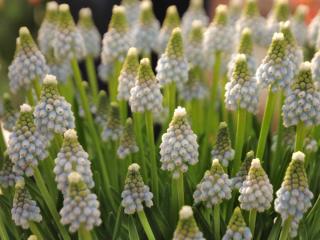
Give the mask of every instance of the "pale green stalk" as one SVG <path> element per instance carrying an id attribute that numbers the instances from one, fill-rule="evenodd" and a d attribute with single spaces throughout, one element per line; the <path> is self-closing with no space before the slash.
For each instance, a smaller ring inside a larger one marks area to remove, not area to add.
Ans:
<path id="1" fill-rule="evenodd" d="M 141 117 L 141 113 L 137 112 L 135 112 L 133 113 L 133 117 L 134 129 L 135 135 L 139 149 L 138 153 L 137 154 L 138 158 L 136 160 L 142 167 L 142 174 L 144 178 L 146 178 L 148 177 L 147 173 L 146 162 L 144 154 L 144 147 L 142 135 L 142 127 L 141 125 L 142 121 Z"/>
<path id="2" fill-rule="evenodd" d="M 108 85 L 109 89 L 110 98 L 110 102 L 117 101 L 117 96 L 118 78 L 122 67 L 122 63 L 120 61 L 116 61 L 114 64 L 113 74 Z"/>
<path id="3" fill-rule="evenodd" d="M 156 239 L 151 228 L 147 218 L 145 214 L 144 210 L 140 211 L 138 211 L 137 214 L 142 225 L 145 232 L 147 236 L 148 240 L 154 240 Z"/>
<path id="4" fill-rule="evenodd" d="M 279 240 L 287 240 L 289 239 L 289 235 L 288 237 L 289 233 L 292 219 L 291 221 L 291 217 L 288 217 L 285 221 L 284 223 L 281 231 Z"/>
<path id="5" fill-rule="evenodd" d="M 32 222 L 29 222 L 30 229 L 33 234 L 37 236 L 37 240 L 43 240 L 44 238 L 42 236 L 41 232 L 38 227 L 36 223 Z"/>
<path id="6" fill-rule="evenodd" d="M 120 100 L 119 103 L 120 115 L 121 123 L 124 124 L 125 124 L 127 117 L 128 113 L 127 102 L 126 100 Z"/>
<path id="7" fill-rule="evenodd" d="M 250 209 L 249 218 L 249 227 L 253 236 L 254 236 L 255 228 L 256 219 L 257 211 L 253 209 L 251 211 Z"/>
<path id="8" fill-rule="evenodd" d="M 86 69 L 88 77 L 90 87 L 94 101 L 96 104 L 98 101 L 98 94 L 99 88 L 98 90 L 98 85 L 95 68 L 94 60 L 92 56 L 91 55 L 87 55 L 85 61 Z"/>
<path id="9" fill-rule="evenodd" d="M 91 240 L 93 239 L 91 235 L 90 231 L 89 231 L 86 229 L 85 228 L 83 225 L 81 225 L 78 231 L 79 240 Z"/>
<path id="10" fill-rule="evenodd" d="M 214 231 L 215 239 L 221 239 L 220 234 L 220 204 L 218 204 L 214 206 L 213 214 L 214 214 L 213 220 L 214 222 Z"/>

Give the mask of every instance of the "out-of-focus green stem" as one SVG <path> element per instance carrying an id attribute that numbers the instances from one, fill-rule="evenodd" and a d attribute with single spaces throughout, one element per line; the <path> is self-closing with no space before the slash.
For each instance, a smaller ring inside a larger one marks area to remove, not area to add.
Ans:
<path id="1" fill-rule="evenodd" d="M 0 238 L 3 240 L 9 240 L 9 237 L 4 224 L 2 217 L 4 215 L 0 214 Z"/>
<path id="2" fill-rule="evenodd" d="M 232 171 L 233 175 L 236 174 L 240 167 L 242 154 L 244 142 L 245 142 L 245 133 L 246 117 L 247 111 L 244 109 L 239 108 L 237 111 L 237 127 L 235 145 L 235 152 L 234 163 Z"/>
<path id="3" fill-rule="evenodd" d="M 277 94 L 272 91 L 271 87 L 270 86 L 268 96 L 266 101 L 266 105 L 263 118 L 260 132 L 259 137 L 258 144 L 256 152 L 256 157 L 262 160 L 263 158 L 266 142 L 273 114 L 276 101 L 276 98 Z"/>
<path id="4" fill-rule="evenodd" d="M 159 195 L 158 176 L 158 170 L 156 156 L 155 148 L 153 122 L 153 113 L 150 111 L 146 111 L 145 114 L 146 129 L 148 142 L 148 147 L 151 160 L 151 169 L 152 187 L 155 197 L 157 203 L 159 199 Z"/>
<path id="5" fill-rule="evenodd" d="M 122 64 L 120 61 L 117 61 L 114 63 L 113 74 L 108 85 L 109 88 L 110 102 L 117 101 L 117 96 L 118 78 L 121 70 Z"/>
<path id="6" fill-rule="evenodd" d="M 116 205 L 112 196 L 112 194 L 110 188 L 110 182 L 105 163 L 105 160 L 104 160 L 99 137 L 96 130 L 94 123 L 93 118 L 90 111 L 88 98 L 85 91 L 82 81 L 81 73 L 79 67 L 77 60 L 77 59 L 73 58 L 71 62 L 72 67 L 74 75 L 76 86 L 79 92 L 80 97 L 82 106 L 84 110 L 86 120 L 92 137 L 93 143 L 94 146 L 96 151 L 98 160 L 104 183 L 104 188 L 107 195 L 109 199 L 111 205 L 114 210 L 116 209 Z"/>
<path id="7" fill-rule="evenodd" d="M 128 223 L 129 239 L 132 240 L 140 240 L 139 235 L 136 228 L 133 217 L 131 216 L 130 215 L 128 222 Z"/>
<path id="8" fill-rule="evenodd" d="M 176 188 L 177 193 L 178 209 L 177 208 L 178 212 L 184 204 L 184 177 L 182 172 L 179 177 L 179 178 L 174 180 L 176 183 L 177 190 Z"/>
<path id="9" fill-rule="evenodd" d="M 38 168 L 34 168 L 34 177 L 37 185 L 48 208 L 58 228 L 61 235 L 62 235 L 63 239 L 70 240 L 70 237 L 68 233 L 65 228 L 61 225 L 60 220 L 60 218 L 53 200 L 52 199 L 46 186 L 44 181 Z"/>
<path id="10" fill-rule="evenodd" d="M 251 210 L 249 214 L 249 227 L 253 236 L 254 236 L 255 229 L 256 217 L 257 213 L 256 210 Z"/>
<path id="11" fill-rule="evenodd" d="M 29 105 L 34 106 L 35 104 L 34 98 L 33 94 L 32 89 L 29 89 L 27 92 L 27 98 Z"/>
<path id="12" fill-rule="evenodd" d="M 6 148 L 5 138 L 4 140 L 3 130 L 1 122 L 0 123 L 0 149 L 1 153 L 0 153 L 2 156 L 7 147 Z"/>
<path id="13" fill-rule="evenodd" d="M 215 60 L 213 68 L 212 76 L 213 76 L 212 80 L 211 93 L 211 103 L 213 104 L 215 101 L 217 96 L 217 92 L 219 84 L 220 75 L 221 61 L 221 54 L 220 52 L 216 52 L 215 56 Z"/>
<path id="14" fill-rule="evenodd" d="M 142 174 L 144 178 L 148 177 L 147 172 L 147 168 L 146 161 L 144 155 L 144 148 L 142 136 L 142 118 L 141 113 L 137 112 L 134 112 L 133 114 L 133 118 L 134 134 L 136 137 L 137 142 L 138 144 L 139 150 L 137 154 L 138 155 L 138 159 L 136 159 L 136 162 L 140 163 L 142 167 Z"/>
<path id="15" fill-rule="evenodd" d="M 32 81 L 32 82 L 34 90 L 36 94 L 38 100 L 40 99 L 41 93 L 41 87 L 39 81 L 39 79 L 37 78 Z"/>
<path id="16" fill-rule="evenodd" d="M 295 151 L 303 151 L 303 146 L 305 135 L 305 129 L 304 124 L 303 122 L 299 122 L 297 126 L 296 127 L 295 145 Z"/>
<path id="17" fill-rule="evenodd" d="M 121 123 L 124 124 L 125 124 L 127 117 L 128 114 L 127 103 L 125 100 L 121 100 L 119 101 L 120 115 Z"/>
<path id="18" fill-rule="evenodd" d="M 43 240 L 43 238 L 41 234 L 41 232 L 38 227 L 36 223 L 32 222 L 29 222 L 29 225 L 32 233 L 37 236 L 37 240 Z"/>
<path id="19" fill-rule="evenodd" d="M 97 80 L 95 67 L 94 62 L 94 60 L 92 56 L 91 55 L 87 55 L 85 61 L 86 69 L 88 77 L 90 87 L 94 101 L 97 105 L 98 99 L 98 84 Z"/>
<path id="20" fill-rule="evenodd" d="M 110 175 L 111 180 L 112 180 L 114 188 L 119 186 L 118 179 L 119 168 L 118 167 L 118 159 L 116 155 L 116 142 L 111 140 L 109 143 L 110 147 L 110 152 L 108 153 L 109 159 Z"/>
<path id="21" fill-rule="evenodd" d="M 201 100 L 195 99 L 194 98 L 191 102 L 191 112 L 192 124 L 192 128 L 195 132 L 198 135 L 202 133 L 203 120 L 202 111 Z"/>
<path id="22" fill-rule="evenodd" d="M 214 229 L 215 239 L 221 239 L 220 236 L 220 204 L 218 204 L 214 206 L 214 219 L 213 217 L 214 225 Z"/>
<path id="23" fill-rule="evenodd" d="M 142 211 L 138 211 L 137 213 L 140 221 L 147 236 L 148 240 L 154 240 L 157 238 L 155 238 L 152 230 L 149 223 L 144 211 L 143 209 Z"/>
<path id="24" fill-rule="evenodd" d="M 284 223 L 281 231 L 279 240 L 288 240 L 288 236 L 291 225 L 291 221 L 292 221 L 291 217 L 288 217 L 285 221 Z"/>
<path id="25" fill-rule="evenodd" d="M 92 240 L 92 237 L 90 231 L 89 231 L 86 229 L 85 228 L 83 225 L 81 225 L 78 231 L 79 240 Z"/>

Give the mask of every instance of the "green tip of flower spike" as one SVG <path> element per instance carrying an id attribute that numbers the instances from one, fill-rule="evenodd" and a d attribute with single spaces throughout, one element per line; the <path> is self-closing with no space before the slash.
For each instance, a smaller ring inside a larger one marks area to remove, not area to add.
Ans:
<path id="1" fill-rule="evenodd" d="M 150 60 L 147 58 L 143 58 L 140 62 L 140 64 L 138 72 L 138 80 L 139 82 L 143 82 L 152 80 L 155 81 L 155 76 L 151 66 Z"/>
<path id="2" fill-rule="evenodd" d="M 211 167 L 210 171 L 212 175 L 217 174 L 223 174 L 224 172 L 224 170 L 218 159 L 214 159 L 213 158 Z"/>
<path id="3" fill-rule="evenodd" d="M 136 163 L 132 163 L 134 164 L 129 165 L 127 174 L 125 182 L 125 184 L 135 183 L 140 183 L 141 185 L 145 185 L 144 184 L 142 177 L 140 173 L 140 165 Z"/>
<path id="4" fill-rule="evenodd" d="M 260 159 L 256 158 L 251 161 L 251 167 L 250 167 L 248 175 L 252 177 L 254 179 L 255 179 L 260 176 L 264 176 L 265 174 L 265 172 L 261 165 Z"/>
<path id="5" fill-rule="evenodd" d="M 245 6 L 244 5 L 243 15 L 249 17 L 253 17 L 259 15 L 259 11 L 257 3 L 257 0 L 247 0 Z"/>
<path id="6" fill-rule="evenodd" d="M 216 140 L 217 144 L 219 142 L 227 142 L 225 141 L 229 142 L 229 140 L 228 127 L 226 122 L 221 122 L 219 125 L 219 127 L 217 137 L 217 142 Z"/>
<path id="7" fill-rule="evenodd" d="M 202 9 L 203 7 L 203 0 L 191 0 L 190 3 L 190 9 L 199 10 L 197 9 Z"/>
<path id="8" fill-rule="evenodd" d="M 248 66 L 247 59 L 245 54 L 238 54 L 236 57 L 234 70 L 232 76 L 234 80 L 241 84 L 249 79 L 249 71 Z"/>
<path id="9" fill-rule="evenodd" d="M 128 24 L 127 19 L 125 13 L 125 8 L 122 6 L 115 5 L 112 10 L 112 15 L 111 20 L 109 24 L 109 29 L 114 29 L 121 32 L 122 31 L 127 31 L 128 27 Z"/>
<path id="10" fill-rule="evenodd" d="M 238 232 L 240 228 L 241 229 L 242 229 L 246 227 L 246 224 L 242 215 L 241 211 L 239 207 L 236 207 L 234 210 L 233 214 L 229 222 L 228 227 L 230 229 L 235 232 Z"/>
<path id="11" fill-rule="evenodd" d="M 248 28 L 244 28 L 244 29 L 241 34 L 240 42 L 238 48 L 238 53 L 249 55 L 251 55 L 253 51 L 253 47 L 252 34 L 251 30 Z"/>
<path id="12" fill-rule="evenodd" d="M 54 1 L 49 1 L 51 2 L 47 2 L 46 6 L 46 10 L 45 19 L 50 22 L 56 22 L 58 17 L 58 4 Z"/>
<path id="13" fill-rule="evenodd" d="M 19 29 L 19 38 L 18 43 L 19 41 L 18 46 L 20 43 L 21 47 L 22 47 L 26 46 L 31 47 L 35 46 L 35 43 L 30 33 L 30 32 L 27 27 L 24 26 Z"/>
<path id="14" fill-rule="evenodd" d="M 47 74 L 44 79 L 43 82 L 41 93 L 41 97 L 47 98 L 52 97 L 58 96 L 60 95 L 58 89 L 58 82 L 55 76 Z"/>
<path id="15" fill-rule="evenodd" d="M 74 196 L 75 197 L 80 195 L 83 196 L 87 195 L 89 192 L 87 186 L 82 177 L 78 172 L 72 171 L 68 176 L 69 190 L 68 188 L 69 194 L 70 196 Z"/>
<path id="16" fill-rule="evenodd" d="M 215 15 L 213 21 L 214 24 L 219 25 L 226 25 L 228 20 L 227 10 L 228 10 L 226 5 L 221 4 L 217 6 L 215 11 Z"/>
<path id="17" fill-rule="evenodd" d="M 296 10 L 293 17 L 295 19 L 299 22 L 304 22 L 306 18 L 306 16 L 309 12 L 309 7 L 306 5 L 300 4 L 296 9 Z"/>
<path id="18" fill-rule="evenodd" d="M 171 123 L 174 124 L 178 123 L 182 121 L 186 120 L 187 116 L 187 114 L 186 109 L 180 106 L 178 106 L 174 111 L 173 117 Z"/>
<path id="19" fill-rule="evenodd" d="M 286 171 L 283 184 L 295 188 L 295 189 L 299 187 L 307 187 L 308 185 L 308 181 L 304 165 L 305 155 L 303 152 L 297 151 L 299 152 L 294 152 L 292 156 L 292 159 Z"/>
<path id="20" fill-rule="evenodd" d="M 177 9 L 175 5 L 174 5 L 167 7 L 166 15 L 163 24 L 164 27 L 167 27 L 171 29 L 179 26 L 180 24 L 180 18 Z"/>
<path id="21" fill-rule="evenodd" d="M 78 143 L 78 138 L 76 130 L 72 129 L 68 129 L 65 133 L 64 131 L 64 138 L 63 142 L 64 146 L 65 144 L 69 146 L 70 144 L 74 143 Z"/>
<path id="22" fill-rule="evenodd" d="M 307 92 L 313 91 L 315 90 L 314 83 L 312 78 L 311 63 L 309 62 L 305 62 L 300 65 L 300 66 L 298 74 L 296 77 L 295 81 L 292 86 L 292 90 L 294 90 L 298 89 L 301 91 L 309 91 Z"/>
<path id="23" fill-rule="evenodd" d="M 59 5 L 59 22 L 60 28 L 75 28 L 75 24 L 71 14 L 70 11 L 69 5 L 67 4 L 63 4 Z"/>
<path id="24" fill-rule="evenodd" d="M 275 4 L 275 15 L 276 19 L 278 22 L 283 21 L 285 21 L 289 19 L 290 13 L 290 8 L 288 0 L 278 0 Z"/>
<path id="25" fill-rule="evenodd" d="M 198 20 L 194 20 L 192 23 L 192 27 L 189 36 L 189 42 L 196 42 L 201 43 L 203 39 L 203 26 L 202 22 Z"/>
<path id="26" fill-rule="evenodd" d="M 184 53 L 183 43 L 183 39 L 182 35 L 181 30 L 180 28 L 175 28 L 172 32 L 166 50 L 166 52 L 168 56 L 172 56 L 178 58 L 183 57 Z"/>
<path id="27" fill-rule="evenodd" d="M 193 215 L 193 211 L 191 207 L 189 206 L 183 206 L 179 212 L 179 221 L 174 234 L 174 239 L 196 239 L 196 237 L 194 237 L 200 233 Z"/>
<path id="28" fill-rule="evenodd" d="M 283 33 L 274 33 L 272 40 L 272 42 L 268 50 L 268 55 L 269 57 L 277 62 L 282 61 L 285 56 L 286 46 L 286 41 L 284 37 Z"/>
<path id="29" fill-rule="evenodd" d="M 92 17 L 92 13 L 90 8 L 82 8 L 79 12 L 79 20 L 78 24 L 86 28 L 90 28 L 94 27 L 94 23 Z"/>
<path id="30" fill-rule="evenodd" d="M 152 2 L 148 0 L 146 0 L 141 3 L 140 8 L 141 12 L 139 18 L 140 23 L 144 24 L 142 25 L 147 25 L 151 23 L 154 19 L 153 8 Z"/>
<path id="31" fill-rule="evenodd" d="M 122 71 L 131 72 L 136 73 L 138 71 L 139 65 L 139 59 L 138 50 L 136 48 L 132 47 L 128 50 L 128 52 L 125 61 L 123 65 Z"/>
<path id="32" fill-rule="evenodd" d="M 287 22 L 280 22 L 280 32 L 283 33 L 285 39 L 287 44 L 289 45 L 290 44 L 295 44 L 295 39 L 292 33 L 290 26 L 291 25 L 289 21 L 285 21 Z"/>
<path id="33" fill-rule="evenodd" d="M 114 120 L 118 121 L 120 118 L 120 113 L 119 106 L 117 102 L 111 102 L 110 105 L 110 121 L 116 121 Z"/>

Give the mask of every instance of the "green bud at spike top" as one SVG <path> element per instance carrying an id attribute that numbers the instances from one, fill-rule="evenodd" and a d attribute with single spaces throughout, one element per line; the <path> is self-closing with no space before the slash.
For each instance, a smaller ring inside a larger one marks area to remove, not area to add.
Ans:
<path id="1" fill-rule="evenodd" d="M 180 19 L 176 6 L 173 5 L 167 8 L 167 9 L 165 18 L 163 23 L 163 27 L 167 28 L 172 29 L 179 26 L 180 24 Z"/>
<path id="2" fill-rule="evenodd" d="M 215 15 L 213 20 L 213 24 L 218 25 L 226 25 L 228 23 L 228 19 L 227 10 L 228 9 L 226 5 L 221 5 L 223 4 L 219 5 L 218 5 L 215 11 Z"/>
<path id="3" fill-rule="evenodd" d="M 245 180 L 248 173 L 251 165 L 251 161 L 253 160 L 255 156 L 253 151 L 249 151 L 246 155 L 246 156 L 238 172 L 234 178 L 232 180 L 232 184 L 234 188 L 239 189 L 242 185 Z"/>
<path id="4" fill-rule="evenodd" d="M 133 153 L 137 152 L 139 149 L 136 142 L 135 138 L 133 125 L 131 117 L 130 119 L 129 117 L 126 121 L 125 127 L 122 135 L 120 139 L 120 143 L 118 148 L 117 150 L 117 154 L 120 159 L 123 159 L 130 154 Z"/>
<path id="5" fill-rule="evenodd" d="M 312 74 L 310 66 L 310 62 L 305 62 L 301 67 L 299 72 L 294 83 L 295 84 L 292 84 L 291 88 L 294 92 L 294 90 L 298 90 L 308 92 L 314 92 L 315 90 L 315 86 L 313 81 Z"/>
<path id="6" fill-rule="evenodd" d="M 121 6 L 119 6 L 115 5 L 112 10 L 112 15 L 108 28 L 108 30 L 113 29 L 120 32 L 127 31 L 128 29 L 128 23 L 126 17 L 124 8 Z"/>
<path id="7" fill-rule="evenodd" d="M 175 28 L 172 32 L 170 39 L 167 46 L 166 51 L 167 55 L 170 56 L 178 58 L 180 58 L 184 56 L 184 51 L 183 40 L 180 28 Z"/>
<path id="8" fill-rule="evenodd" d="M 259 13 L 258 5 L 257 4 L 257 0 L 246 0 L 246 1 L 245 5 L 243 9 L 243 13 L 241 13 L 245 16 L 250 17 L 261 15 Z"/>
<path id="9" fill-rule="evenodd" d="M 275 3 L 273 12 L 274 10 L 275 17 L 278 22 L 285 21 L 289 19 L 290 13 L 289 1 L 287 0 L 277 0 Z"/>
<path id="10" fill-rule="evenodd" d="M 203 236 L 202 232 L 200 231 L 194 218 L 192 208 L 189 206 L 183 206 L 180 211 L 179 214 L 179 219 L 178 224 L 174 233 L 173 240 L 183 240 L 187 239 L 198 240 L 202 240 L 206 239 Z"/>
<path id="11" fill-rule="evenodd" d="M 273 37 L 272 42 L 268 50 L 267 56 L 277 62 L 281 61 L 285 56 L 285 52 L 287 44 L 286 40 L 284 37 L 283 33 L 275 33 Z"/>
<path id="12" fill-rule="evenodd" d="M 119 139 L 122 133 L 123 129 L 121 125 L 120 116 L 120 112 L 118 103 L 112 101 L 108 118 L 106 125 L 103 130 L 102 135 L 102 139 L 105 141 L 110 140 L 115 141 Z"/>
<path id="13" fill-rule="evenodd" d="M 253 51 L 253 47 L 252 34 L 251 30 L 248 28 L 246 28 L 242 31 L 240 41 L 238 48 L 238 53 L 249 55 L 252 55 Z"/>
<path id="14" fill-rule="evenodd" d="M 280 22 L 280 32 L 283 33 L 285 40 L 288 46 L 289 45 L 296 45 L 295 39 L 292 33 L 290 26 L 290 22 L 288 21 L 284 22 Z"/>
<path id="15" fill-rule="evenodd" d="M 294 19 L 295 20 L 299 22 L 304 22 L 309 11 L 309 7 L 305 5 L 301 4 L 299 5 L 298 5 L 295 12 L 293 17 Z"/>

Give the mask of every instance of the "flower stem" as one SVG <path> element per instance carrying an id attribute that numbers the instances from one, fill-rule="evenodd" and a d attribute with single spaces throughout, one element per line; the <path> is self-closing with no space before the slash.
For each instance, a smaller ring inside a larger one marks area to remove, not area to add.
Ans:
<path id="1" fill-rule="evenodd" d="M 201 129 L 203 124 L 201 110 L 202 110 L 201 103 L 199 99 L 193 99 L 191 103 L 191 111 L 192 125 L 192 129 L 196 132 L 194 133 L 198 134 L 198 135 L 202 133 L 202 129 Z"/>
<path id="2" fill-rule="evenodd" d="M 295 145 L 295 151 L 302 151 L 303 149 L 303 145 L 304 141 L 305 133 L 304 123 L 303 122 L 299 122 L 297 126 L 296 127 Z"/>
<path id="3" fill-rule="evenodd" d="M 174 180 L 176 181 L 177 200 L 178 206 L 177 205 L 178 209 L 177 210 L 181 209 L 181 208 L 184 204 L 184 177 L 182 172 L 178 179 Z"/>
<path id="4" fill-rule="evenodd" d="M 137 160 L 136 158 L 136 162 L 140 163 L 142 167 L 142 174 L 144 178 L 147 178 L 147 172 L 146 163 L 144 155 L 144 148 L 142 134 L 142 128 L 141 124 L 142 120 L 141 117 L 141 113 L 137 112 L 135 112 L 133 113 L 133 117 L 134 129 L 135 135 L 139 149 L 138 154 L 137 152 L 138 158 Z"/>
<path id="5" fill-rule="evenodd" d="M 121 123 L 124 124 L 126 121 L 128 113 L 127 104 L 128 103 L 124 100 L 120 100 L 119 102 L 120 114 Z"/>
<path id="6" fill-rule="evenodd" d="M 46 186 L 44 181 L 38 168 L 34 168 L 34 177 L 37 185 L 40 191 L 50 212 L 64 240 L 65 239 L 70 240 L 70 237 L 68 233 L 65 228 L 61 225 L 59 218 L 60 220 L 60 218 L 53 200 L 52 199 Z"/>
<path id="7" fill-rule="evenodd" d="M 37 236 L 37 240 L 43 240 L 43 238 L 41 232 L 38 227 L 36 223 L 30 221 L 29 224 L 30 228 L 32 233 Z"/>
<path id="8" fill-rule="evenodd" d="M 5 140 L 4 138 L 2 125 L 0 122 L 0 148 L 1 154 L 3 154 L 7 147 L 6 146 Z"/>
<path id="9" fill-rule="evenodd" d="M 169 108 L 169 119 L 171 115 L 172 116 L 173 113 L 175 108 L 176 102 L 176 86 L 175 82 L 170 82 L 165 88 L 165 94 L 164 92 L 165 98 L 165 103 Z"/>
<path id="10" fill-rule="evenodd" d="M 79 240 L 92 240 L 92 237 L 90 231 L 88 231 L 81 223 L 81 225 L 78 231 Z"/>
<path id="11" fill-rule="evenodd" d="M 152 230 L 149 223 L 144 211 L 144 210 L 137 212 L 139 219 L 147 236 L 148 240 L 154 240 L 157 238 L 155 238 Z"/>
<path id="12" fill-rule="evenodd" d="M 254 236 L 255 229 L 256 217 L 257 213 L 256 210 L 252 209 L 249 214 L 249 227 L 253 236 Z"/>
<path id="13" fill-rule="evenodd" d="M 35 104 L 34 98 L 33 94 L 32 89 L 29 89 L 27 92 L 27 97 L 28 103 L 32 106 L 36 105 Z"/>
<path id="14" fill-rule="evenodd" d="M 87 55 L 85 61 L 86 69 L 88 77 L 90 87 L 95 104 L 96 103 L 98 102 L 98 89 L 96 73 L 95 69 L 94 60 L 92 56 L 91 55 Z"/>
<path id="15" fill-rule="evenodd" d="M 281 231 L 279 240 L 288 240 L 288 236 L 291 224 L 291 217 L 288 217 L 285 221 L 284 223 Z"/>
<path id="16" fill-rule="evenodd" d="M 117 96 L 118 78 L 121 70 L 122 64 L 120 61 L 116 61 L 114 65 L 113 73 L 112 78 L 111 78 L 108 86 L 109 88 L 110 102 L 116 101 L 117 100 Z"/>
<path id="17" fill-rule="evenodd" d="M 213 211 L 214 217 L 213 219 L 214 223 L 214 231 L 215 239 L 221 239 L 220 236 L 220 204 L 218 204 L 214 206 L 214 211 L 213 209 L 214 213 Z"/>
<path id="18" fill-rule="evenodd" d="M 39 83 L 39 78 L 35 78 L 32 82 L 34 90 L 36 94 L 38 100 L 40 99 L 41 93 L 41 87 Z"/>
<path id="19" fill-rule="evenodd" d="M 235 153 L 233 169 L 233 175 L 239 170 L 240 166 L 243 148 L 244 143 L 245 139 L 245 135 L 246 115 L 246 110 L 239 108 L 237 112 L 237 126 L 235 144 Z"/>
<path id="20" fill-rule="evenodd" d="M 216 52 L 215 57 L 215 62 L 213 68 L 213 76 L 212 80 L 211 95 L 211 103 L 213 104 L 215 101 L 217 94 L 218 87 L 219 83 L 220 74 L 221 62 L 221 54 L 220 52 Z"/>
<path id="21" fill-rule="evenodd" d="M 260 159 L 263 159 L 264 152 L 267 138 L 270 127 L 271 122 L 274 110 L 276 99 L 276 93 L 274 93 L 269 87 L 269 91 L 268 96 L 266 101 L 266 105 L 263 118 L 260 132 L 259 137 L 257 149 L 256 153 L 256 157 Z"/>
<path id="22" fill-rule="evenodd" d="M 156 157 L 155 148 L 154 137 L 153 120 L 153 116 L 151 111 L 146 111 L 145 113 L 145 117 L 146 127 L 147 137 L 148 141 L 151 160 L 152 187 L 155 197 L 157 203 L 159 199 L 159 193 L 158 178 L 158 174 L 157 170 L 158 170 Z"/>
<path id="23" fill-rule="evenodd" d="M 102 151 L 98 134 L 97 133 L 92 116 L 90 111 L 88 98 L 85 91 L 84 87 L 82 83 L 82 79 L 81 74 L 77 60 L 74 58 L 71 62 L 72 67 L 74 75 L 76 85 L 80 95 L 81 103 L 83 107 L 86 119 L 88 124 L 89 130 L 90 131 L 97 155 L 99 165 L 101 171 L 104 184 L 105 191 L 109 199 L 111 205 L 114 210 L 116 209 L 116 205 L 112 196 L 112 194 L 110 188 L 110 182 Z"/>
<path id="24" fill-rule="evenodd" d="M 130 216 L 128 221 L 128 225 L 129 239 L 132 240 L 140 240 L 139 235 L 137 231 L 136 227 L 134 223 L 134 220 L 132 216 Z"/>
<path id="25" fill-rule="evenodd" d="M 3 240 L 9 240 L 9 237 L 7 232 L 3 221 L 4 219 L 3 220 L 2 215 L 0 215 L 0 238 Z"/>

